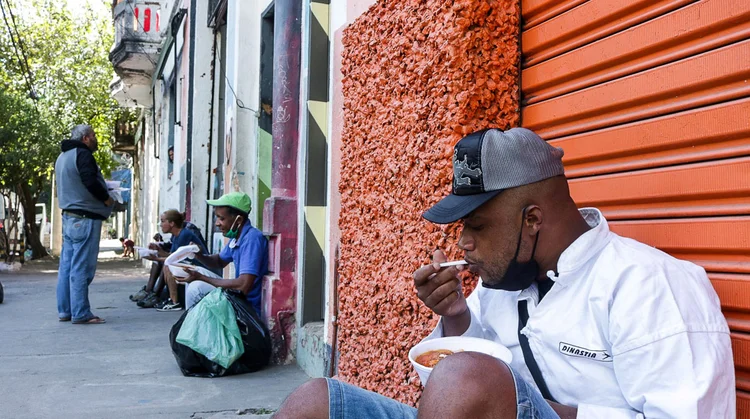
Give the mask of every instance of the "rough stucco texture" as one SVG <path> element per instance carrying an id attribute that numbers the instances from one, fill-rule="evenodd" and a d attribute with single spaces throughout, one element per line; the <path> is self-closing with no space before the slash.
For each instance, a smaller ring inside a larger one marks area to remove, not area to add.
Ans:
<path id="1" fill-rule="evenodd" d="M 419 266 L 428 263 L 434 248 L 446 249 L 450 259 L 459 258 L 457 225 L 439 227 L 422 220 L 421 213 L 450 191 L 452 146 L 466 134 L 486 127 L 508 128 L 519 124 L 518 60 L 519 5 L 517 1 L 379 1 L 344 31 L 342 64 L 344 109 L 341 151 L 340 212 L 341 245 L 338 294 L 340 303 L 338 320 L 339 378 L 415 406 L 420 394 L 420 383 L 407 358 L 407 351 L 431 331 L 438 319 L 417 299 L 411 275 Z M 467 296 L 475 284 L 467 277 L 464 290 Z"/>

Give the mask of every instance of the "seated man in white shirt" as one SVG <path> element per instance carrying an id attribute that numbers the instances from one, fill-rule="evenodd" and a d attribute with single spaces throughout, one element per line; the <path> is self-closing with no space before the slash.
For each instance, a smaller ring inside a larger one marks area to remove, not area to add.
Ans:
<path id="1" fill-rule="evenodd" d="M 467 300 L 463 297 L 457 267 L 440 268 L 446 257 L 438 250 L 433 257 L 433 264 L 422 267 L 413 274 L 418 297 L 442 319 L 428 339 L 444 336 L 473 336 L 493 340 L 508 347 L 514 356 L 509 365 L 481 353 L 463 352 L 446 357 L 434 368 L 417 409 L 333 379 L 315 379 L 298 388 L 284 403 L 275 418 L 595 418 L 734 418 L 735 414 L 734 368 L 728 327 L 720 309 L 719 300 L 702 268 L 611 232 L 602 214 L 594 208 L 578 210 L 569 193 L 562 165 L 562 150 L 551 146 L 529 130 L 518 128 L 507 131 L 487 130 L 468 135 L 455 146 L 453 160 L 454 176 L 452 193 L 422 215 L 432 222 L 443 224 L 462 220 L 463 228 L 459 242 L 470 271 L 480 275 L 480 283 Z"/>

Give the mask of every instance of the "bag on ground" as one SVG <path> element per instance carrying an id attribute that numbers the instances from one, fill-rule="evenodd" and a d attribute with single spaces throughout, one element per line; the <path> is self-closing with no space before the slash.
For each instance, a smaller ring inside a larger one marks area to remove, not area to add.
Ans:
<path id="1" fill-rule="evenodd" d="M 220 288 L 216 288 L 197 303 L 193 309 L 188 313 L 176 338 L 177 342 L 186 346 L 203 355 L 208 359 L 226 368 L 242 355 L 244 349 L 234 311 Z"/>
<path id="2" fill-rule="evenodd" d="M 170 342 L 173 353 L 184 376 L 216 377 L 254 372 L 269 364 L 271 352 L 270 334 L 253 308 L 240 291 L 216 289 L 197 304 L 185 312 L 172 328 L 170 334 Z M 211 326 L 206 326 L 203 316 L 197 309 L 213 294 L 212 300 L 207 301 L 203 310 L 207 309 L 213 299 L 222 300 L 230 306 L 234 316 L 234 323 L 238 331 L 242 351 L 239 356 L 231 362 L 226 362 L 238 353 L 236 349 L 228 349 L 237 342 L 232 332 L 223 336 L 224 342 L 218 346 L 210 336 L 215 336 L 216 332 L 208 332 L 207 328 L 217 326 L 226 330 L 226 326 L 231 320 L 218 321 L 212 320 Z M 181 342 L 187 342 L 198 347 L 200 352 Z M 204 353 L 208 353 L 214 360 L 208 358 Z M 209 345 L 211 350 L 205 350 Z M 221 345 L 226 346 L 222 350 Z"/>

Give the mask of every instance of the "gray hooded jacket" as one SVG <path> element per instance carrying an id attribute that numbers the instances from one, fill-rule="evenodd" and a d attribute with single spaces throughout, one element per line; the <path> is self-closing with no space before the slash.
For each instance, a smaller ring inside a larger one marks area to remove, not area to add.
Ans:
<path id="1" fill-rule="evenodd" d="M 104 203 L 109 197 L 105 181 L 90 149 L 83 142 L 74 140 L 64 140 L 61 145 L 62 152 L 56 161 L 55 170 L 59 205 L 62 210 L 91 218 L 104 220 L 110 216 L 113 206 L 106 206 Z"/>

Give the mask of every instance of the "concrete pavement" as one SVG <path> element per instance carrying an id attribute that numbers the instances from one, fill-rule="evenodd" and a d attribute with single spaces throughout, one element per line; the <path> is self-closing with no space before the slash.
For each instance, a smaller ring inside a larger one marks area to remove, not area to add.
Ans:
<path id="1" fill-rule="evenodd" d="M 55 293 L 57 266 L 56 260 L 34 261 L 26 264 L 21 272 L 0 274 L 0 279 L 5 289 L 5 302 L 0 305 L 0 418 L 205 418 L 267 413 L 275 410 L 290 392 L 309 378 L 295 366 L 276 366 L 251 374 L 210 379 L 183 377 L 169 348 L 168 334 L 172 325 L 183 312 L 162 313 L 151 309 L 140 309 L 127 298 L 145 284 L 146 274 L 137 262 L 112 259 L 100 262 L 96 277 L 90 289 L 91 311 L 108 321 L 102 325 L 78 325 L 57 322 Z"/>

